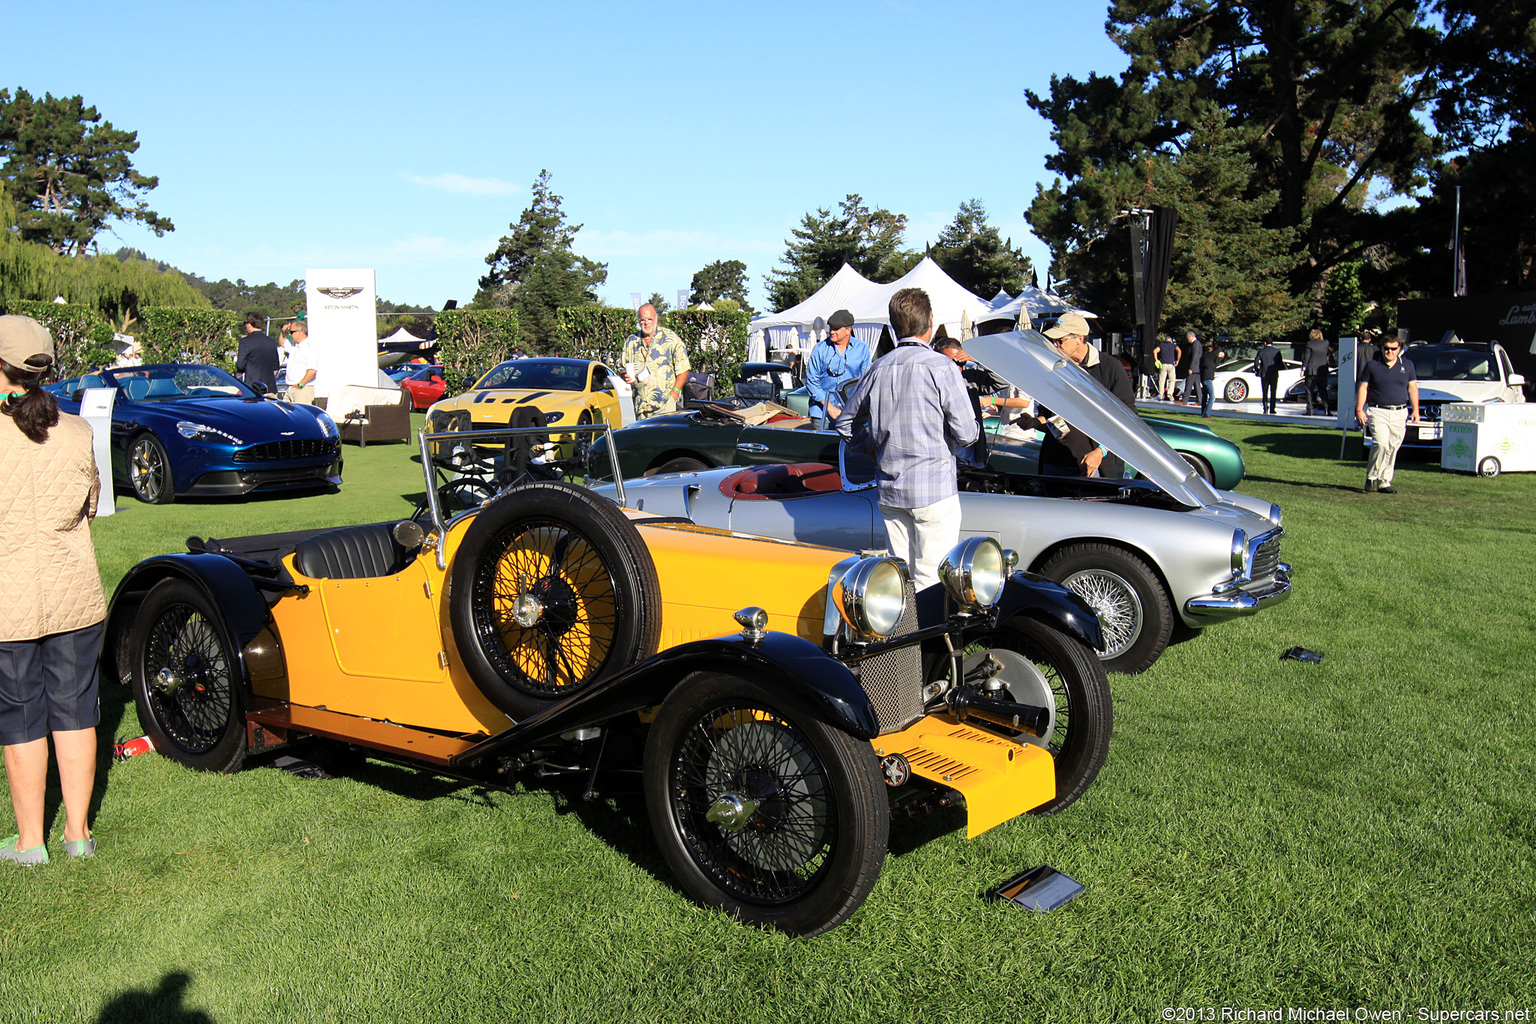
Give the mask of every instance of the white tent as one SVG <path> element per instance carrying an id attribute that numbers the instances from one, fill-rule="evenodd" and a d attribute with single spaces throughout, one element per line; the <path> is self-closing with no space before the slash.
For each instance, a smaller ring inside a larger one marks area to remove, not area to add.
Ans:
<path id="1" fill-rule="evenodd" d="M 425 340 L 414 335 L 403 327 L 399 327 L 398 330 L 385 338 L 379 339 L 380 343 L 419 342 Z"/>
<path id="2" fill-rule="evenodd" d="M 1005 289 L 1000 288 L 997 294 L 992 298 L 991 303 L 995 309 L 1010 302 L 1013 297 L 1008 294 Z"/>
<path id="3" fill-rule="evenodd" d="M 960 338 L 964 319 L 974 324 L 981 319 L 994 317 L 990 303 L 954 282 L 930 257 L 925 257 L 898 281 L 880 285 L 870 281 L 847 264 L 810 298 L 783 312 L 765 315 L 752 321 L 753 344 L 762 333 L 764 345 L 748 358 L 761 358 L 761 353 L 794 355 L 804 351 L 825 333 L 825 319 L 838 309 L 847 309 L 856 319 L 854 333 L 874 349 L 881 327 L 889 324 L 888 306 L 892 294 L 905 287 L 921 287 L 928 293 L 933 305 L 935 326 L 944 325 L 948 334 Z"/>
<path id="4" fill-rule="evenodd" d="M 1057 318 L 1067 312 L 1076 312 L 1088 318 L 1096 318 L 1096 314 L 1078 308 L 1059 296 L 1030 285 L 1025 285 L 1018 297 L 980 317 L 978 321 L 1003 319 L 1016 320 L 1025 314 L 1031 324 Z"/>

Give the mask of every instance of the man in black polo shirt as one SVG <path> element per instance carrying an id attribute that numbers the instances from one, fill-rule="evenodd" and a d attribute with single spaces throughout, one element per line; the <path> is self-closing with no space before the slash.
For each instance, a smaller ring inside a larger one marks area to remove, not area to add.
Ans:
<path id="1" fill-rule="evenodd" d="M 1375 444 L 1368 466 L 1365 492 L 1395 493 L 1392 482 L 1396 455 L 1403 439 L 1410 404 L 1412 421 L 1419 422 L 1419 392 L 1414 365 L 1401 357 L 1401 341 L 1389 338 L 1382 346 L 1383 360 L 1367 362 L 1362 366 L 1356 405 L 1356 419 L 1364 426 L 1367 422 L 1367 405 L 1369 405 L 1369 429 Z"/>

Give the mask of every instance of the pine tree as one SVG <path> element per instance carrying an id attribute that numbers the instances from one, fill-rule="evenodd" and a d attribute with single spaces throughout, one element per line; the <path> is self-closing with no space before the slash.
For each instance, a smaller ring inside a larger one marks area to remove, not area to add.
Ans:
<path id="1" fill-rule="evenodd" d="M 1031 279 L 1033 270 L 1030 259 L 1002 238 L 997 228 L 987 223 L 987 214 L 979 198 L 961 203 L 955 219 L 942 230 L 931 253 L 932 258 L 955 281 L 979 296 L 989 299 L 1001 289 L 1017 295 Z"/>
<path id="2" fill-rule="evenodd" d="M 902 248 L 907 217 L 879 208 L 870 211 L 858 194 L 848 194 L 835 214 L 824 208 L 805 214 L 799 227 L 792 229 L 793 238 L 786 241 L 786 251 L 780 261 L 783 269 L 775 268 L 764 279 L 770 307 L 780 311 L 807 299 L 847 262 L 869 279 L 883 283 L 895 280 L 917 263 L 921 256 Z"/>
<path id="3" fill-rule="evenodd" d="M 40 243 L 63 255 L 79 255 L 89 251 L 97 235 L 113 220 L 141 221 L 158 236 L 173 229 L 172 222 L 149 209 L 139 196 L 157 186 L 158 178 L 137 173 L 129 157 L 138 150 L 137 133 L 116 129 L 80 97 L 35 97 L 18 87 L 13 98 L 9 90 L 0 89 L 0 178 L 17 207 L 16 227 L 21 240 Z"/>
<path id="4" fill-rule="evenodd" d="M 561 208 L 562 198 L 550 190 L 550 171 L 542 170 L 532 187 L 533 201 L 485 260 L 491 269 L 480 281 L 480 290 L 475 297 L 475 306 L 509 306 L 517 311 L 523 337 L 537 343 L 555 337 L 555 311 L 561 308 L 596 303 L 595 288 L 607 279 L 607 266 L 573 253 L 572 244 L 582 225 L 569 225 Z"/>

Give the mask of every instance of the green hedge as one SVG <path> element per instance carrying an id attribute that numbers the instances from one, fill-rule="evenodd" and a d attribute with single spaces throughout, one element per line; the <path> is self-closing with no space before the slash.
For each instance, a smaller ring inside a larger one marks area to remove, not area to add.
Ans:
<path id="1" fill-rule="evenodd" d="M 239 337 L 237 330 L 244 318 L 240 313 L 229 310 L 158 306 L 149 306 L 140 310 L 144 328 L 139 338 L 142 362 L 147 363 L 163 363 L 186 362 L 216 365 L 232 373 Z"/>
<path id="2" fill-rule="evenodd" d="M 464 391 L 483 373 L 509 357 L 520 342 L 521 331 L 517 312 L 508 309 L 443 310 L 436 315 L 435 322 L 439 346 L 438 361 L 443 367 L 448 396 L 455 395 Z"/>
<path id="3" fill-rule="evenodd" d="M 4 309 L 6 313 L 31 317 L 46 327 L 54 337 L 56 374 L 59 379 L 78 376 L 111 363 L 116 355 L 112 345 L 113 329 L 98 307 L 31 300 L 11 300 Z"/>
<path id="4" fill-rule="evenodd" d="M 676 332 L 682 340 L 695 370 L 715 374 L 717 381 L 716 394 L 728 393 L 746 358 L 749 316 L 741 311 L 714 311 L 682 310 L 663 313 L 660 323 Z M 624 340 L 637 330 L 636 313 L 630 309 L 595 306 L 561 308 L 557 313 L 557 328 L 553 354 L 602 361 L 613 367 L 619 366 Z"/>
<path id="5" fill-rule="evenodd" d="M 557 328 L 549 354 L 568 357 L 599 360 L 611 366 L 617 365 L 624 341 L 637 327 L 637 319 L 634 310 L 594 305 L 560 308 L 556 312 Z"/>
<path id="6" fill-rule="evenodd" d="M 716 375 L 716 395 L 728 394 L 747 355 L 749 315 L 740 311 L 677 310 L 664 314 L 661 319 L 664 325 L 674 330 L 682 338 L 694 370 Z"/>

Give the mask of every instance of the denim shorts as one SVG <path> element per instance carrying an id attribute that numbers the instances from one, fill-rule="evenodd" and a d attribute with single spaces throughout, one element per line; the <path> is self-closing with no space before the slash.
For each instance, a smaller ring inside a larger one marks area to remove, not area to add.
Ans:
<path id="1" fill-rule="evenodd" d="M 57 731 L 71 731 L 95 727 L 100 721 L 98 687 L 100 654 L 105 622 L 32 640 L 0 642 L 0 746 L 31 742 Z"/>

